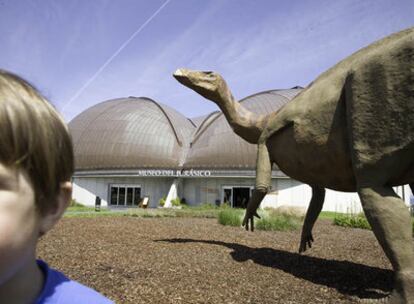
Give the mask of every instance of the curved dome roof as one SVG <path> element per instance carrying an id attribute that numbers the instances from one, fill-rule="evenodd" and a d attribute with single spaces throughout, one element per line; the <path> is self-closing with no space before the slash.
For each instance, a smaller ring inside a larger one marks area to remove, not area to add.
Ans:
<path id="1" fill-rule="evenodd" d="M 158 103 L 151 99 L 143 97 L 130 97 L 115 99 L 100 103 L 86 110 L 73 119 L 68 125 L 73 139 L 75 153 L 76 157 L 75 162 L 76 170 L 113 169 L 160 168 L 177 168 L 182 164 L 195 128 L 194 124 L 180 113 L 165 105 Z"/>
<path id="2" fill-rule="evenodd" d="M 222 112 L 216 112 L 212 113 L 203 120 L 198 126 L 194 134 L 190 149 L 184 164 L 184 168 L 203 169 L 254 169 L 256 166 L 256 157 L 257 153 L 255 145 L 250 144 L 234 133 Z M 296 87 L 291 89 L 266 91 L 246 97 L 240 101 L 248 110 L 258 114 L 268 114 L 277 110 L 297 95 L 303 88 Z"/>

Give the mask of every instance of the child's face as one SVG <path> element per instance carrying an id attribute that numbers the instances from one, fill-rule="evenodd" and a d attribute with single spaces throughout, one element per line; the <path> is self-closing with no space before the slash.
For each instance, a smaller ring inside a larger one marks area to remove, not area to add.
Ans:
<path id="1" fill-rule="evenodd" d="M 35 251 L 40 229 L 40 218 L 35 206 L 35 197 L 33 189 L 26 174 L 24 175 L 22 171 L 3 166 L 0 162 L 0 286 L 28 263 L 35 258 Z"/>

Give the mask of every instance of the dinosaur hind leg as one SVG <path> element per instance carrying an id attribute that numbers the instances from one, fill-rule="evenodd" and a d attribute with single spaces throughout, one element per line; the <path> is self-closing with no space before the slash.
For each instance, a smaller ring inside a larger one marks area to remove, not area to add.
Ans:
<path id="1" fill-rule="evenodd" d="M 391 187 L 385 186 L 373 186 L 369 187 L 362 187 L 358 189 L 364 211 L 377 239 L 391 263 L 395 272 L 395 280 L 396 286 L 391 298 L 396 303 L 414 303 L 414 246 L 412 236 L 412 223 L 406 207 L 404 203 L 395 193 Z"/>
<path id="2" fill-rule="evenodd" d="M 387 94 L 375 94 L 369 90 L 375 88 L 365 85 L 372 82 L 370 78 L 378 75 L 368 69 L 358 74 L 348 76 L 345 85 L 345 97 L 348 135 L 350 140 L 349 145 L 357 191 L 361 200 L 363 209 L 377 239 L 391 263 L 395 272 L 395 287 L 390 299 L 390 303 L 414 303 L 414 245 L 412 235 L 412 225 L 409 213 L 403 201 L 397 196 L 388 182 L 392 176 L 397 175 L 404 170 L 411 161 L 412 157 L 408 151 L 401 149 L 394 153 L 383 153 L 393 147 L 397 147 L 401 142 L 409 140 L 409 136 L 400 140 L 394 134 L 414 134 L 408 130 L 401 133 L 398 129 L 404 126 L 404 121 L 392 128 L 386 124 L 390 119 L 385 115 L 391 115 L 400 104 L 395 107 L 385 108 L 392 102 L 387 99 Z M 381 112 L 373 113 L 372 104 L 377 108 L 381 106 Z M 385 121 L 385 125 L 380 125 L 377 121 Z M 387 78 L 379 77 L 381 81 Z M 377 117 L 382 115 L 387 117 Z"/>
<path id="3" fill-rule="evenodd" d="M 315 223 L 322 209 L 325 197 L 325 189 L 317 186 L 312 186 L 312 196 L 305 218 L 302 230 L 300 246 L 299 247 L 299 253 L 306 251 L 307 247 L 311 248 L 311 245 L 313 241 L 312 230 Z"/>

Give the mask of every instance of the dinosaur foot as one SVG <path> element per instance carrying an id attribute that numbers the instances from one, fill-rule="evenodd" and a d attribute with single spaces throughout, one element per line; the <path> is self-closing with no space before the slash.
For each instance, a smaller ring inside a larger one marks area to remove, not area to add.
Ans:
<path id="1" fill-rule="evenodd" d="M 377 304 L 381 303 L 392 304 L 414 304 L 414 271 L 406 271 L 404 272 L 397 272 L 395 279 L 395 289 L 387 297 L 376 299 L 361 299 L 357 302 L 362 303 L 373 303 Z"/>
<path id="2" fill-rule="evenodd" d="M 392 295 L 390 295 L 388 296 L 383 298 L 375 299 L 361 299 L 357 302 L 359 303 L 372 304 L 383 304 L 381 303 L 387 304 L 394 303 L 390 301 Z M 399 303 L 401 302 L 396 302 Z M 402 303 L 404 303 L 403 301 Z"/>
<path id="3" fill-rule="evenodd" d="M 388 299 L 388 304 L 399 304 L 401 303 L 414 304 L 414 271 L 400 271 L 396 273 L 395 282 L 395 288 Z"/>
<path id="4" fill-rule="evenodd" d="M 362 299 L 358 301 L 358 303 L 375 304 L 409 304 L 414 303 L 413 301 L 408 300 L 404 299 L 404 297 L 399 294 L 395 292 L 393 292 L 388 296 L 384 298 L 376 299 Z"/>
<path id="5" fill-rule="evenodd" d="M 359 303 L 374 304 L 380 304 L 384 303 L 388 304 L 389 302 L 389 300 L 390 296 L 386 296 L 388 297 L 377 299 L 361 299 L 357 302 Z"/>
<path id="6" fill-rule="evenodd" d="M 385 298 L 374 300 L 370 300 L 373 302 L 364 302 L 367 303 L 376 303 L 399 304 L 414 304 L 414 271 L 400 271 L 396 273 L 395 280 L 395 288 L 389 296 Z"/>

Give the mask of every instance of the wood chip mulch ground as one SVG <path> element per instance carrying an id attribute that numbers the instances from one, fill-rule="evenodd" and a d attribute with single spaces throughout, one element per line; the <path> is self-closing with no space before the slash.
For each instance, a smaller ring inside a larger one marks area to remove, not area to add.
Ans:
<path id="1" fill-rule="evenodd" d="M 376 241 L 371 231 L 333 226 L 329 220 L 318 220 L 314 230 L 314 246 L 304 254 L 297 254 L 301 230 L 291 232 L 245 231 L 241 228 L 218 225 L 217 219 L 170 218 L 98 217 L 94 218 L 64 218 L 53 231 L 41 239 L 37 255 L 68 276 L 99 291 L 118 303 L 230 303 L 238 304 L 249 303 L 353 303 L 363 299 L 383 298 L 392 290 L 393 276 L 389 263 Z"/>

